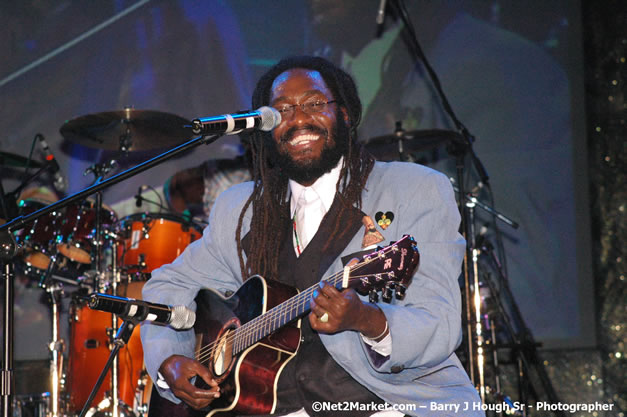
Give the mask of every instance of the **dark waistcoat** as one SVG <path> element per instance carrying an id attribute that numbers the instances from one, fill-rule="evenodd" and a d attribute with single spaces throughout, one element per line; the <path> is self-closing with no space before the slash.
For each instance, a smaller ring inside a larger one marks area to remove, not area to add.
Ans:
<path id="1" fill-rule="evenodd" d="M 311 329 L 307 315 L 301 319 L 301 343 L 296 356 L 290 360 L 280 375 L 278 383 L 278 402 L 275 415 L 283 415 L 304 407 L 310 416 L 329 416 L 338 415 L 338 411 L 314 412 L 311 405 L 316 401 L 338 403 L 352 401 L 364 404 L 372 402 L 382 403 L 381 399 L 356 381 L 332 358 L 323 345 L 318 334 Z M 322 275 L 361 228 L 364 214 L 358 209 L 345 210 L 339 223 L 345 232 L 331 243 L 328 248 L 324 248 L 327 239 L 332 232 L 336 219 L 340 212 L 341 204 L 336 197 L 329 211 L 324 217 L 316 234 L 300 256 L 296 256 L 293 244 L 293 227 L 291 222 L 285 225 L 286 231 L 284 241 L 281 246 L 279 262 L 279 280 L 300 290 L 308 288 L 321 280 Z M 350 416 L 369 416 L 373 411 L 349 411 Z"/>

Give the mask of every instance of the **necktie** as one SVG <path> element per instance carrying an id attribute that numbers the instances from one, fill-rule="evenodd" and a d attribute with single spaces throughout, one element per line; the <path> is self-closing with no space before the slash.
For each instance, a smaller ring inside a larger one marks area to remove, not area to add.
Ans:
<path id="1" fill-rule="evenodd" d="M 294 217 L 297 240 L 296 250 L 298 254 L 303 251 L 315 235 L 324 216 L 325 210 L 321 200 L 315 191 L 305 187 L 298 201 Z"/>

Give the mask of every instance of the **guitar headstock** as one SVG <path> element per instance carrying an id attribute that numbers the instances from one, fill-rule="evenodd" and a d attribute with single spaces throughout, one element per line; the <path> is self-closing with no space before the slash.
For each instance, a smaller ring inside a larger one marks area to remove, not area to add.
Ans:
<path id="1" fill-rule="evenodd" d="M 368 292 L 371 302 L 378 302 L 378 292 L 382 292 L 382 301 L 391 302 L 394 292 L 397 299 L 402 299 L 419 264 L 419 253 L 414 238 L 405 234 L 402 239 L 366 255 L 357 263 L 350 267 L 348 286 L 353 288 L 359 293 L 364 295 Z"/>

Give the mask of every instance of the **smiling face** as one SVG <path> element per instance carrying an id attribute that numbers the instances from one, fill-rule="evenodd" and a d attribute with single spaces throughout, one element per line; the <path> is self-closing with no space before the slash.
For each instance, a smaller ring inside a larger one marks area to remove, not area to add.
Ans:
<path id="1" fill-rule="evenodd" d="M 299 105 L 313 102 L 324 103 L 335 100 L 335 98 L 318 71 L 296 68 L 282 73 L 273 81 L 270 98 L 270 105 L 278 109 L 295 105 L 292 112 L 282 113 L 282 123 L 272 131 L 273 142 L 269 148 L 270 159 L 281 167 L 290 178 L 304 185 L 310 185 L 323 174 L 335 167 L 347 148 L 348 142 L 347 116 L 345 110 L 334 103 L 320 106 L 321 111 L 314 113 L 305 113 Z"/>

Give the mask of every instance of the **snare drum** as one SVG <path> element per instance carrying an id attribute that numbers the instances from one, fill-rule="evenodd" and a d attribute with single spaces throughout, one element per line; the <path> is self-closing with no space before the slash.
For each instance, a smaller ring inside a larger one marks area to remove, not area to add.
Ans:
<path id="1" fill-rule="evenodd" d="M 70 346 L 66 387 L 70 397 L 69 404 L 72 411 L 80 411 L 84 405 L 109 357 L 110 351 L 108 347 L 109 340 L 107 329 L 112 327 L 112 314 L 90 309 L 84 302 L 73 300 L 70 310 Z M 140 326 L 136 326 L 126 346 L 118 352 L 119 374 L 119 399 L 126 405 L 132 407 L 134 403 L 138 382 L 142 376 L 143 364 L 143 351 L 140 339 Z M 110 391 L 111 381 L 111 373 L 109 372 L 92 403 L 92 407 L 98 404 L 105 398 L 105 391 Z M 118 320 L 118 327 L 122 324 L 122 320 Z M 118 330 L 112 329 L 113 335 Z"/>
<path id="2" fill-rule="evenodd" d="M 73 261 L 84 264 L 91 264 L 92 260 L 92 253 L 97 244 L 95 235 L 96 223 L 96 214 L 97 210 L 93 201 L 89 200 L 67 207 L 60 225 L 60 236 L 56 239 L 60 242 L 57 246 L 57 250 L 66 257 Z M 116 222 L 116 214 L 108 207 L 104 204 L 100 213 L 101 219 L 102 231 L 104 232 L 111 229 Z"/>
<path id="3" fill-rule="evenodd" d="M 199 226 L 180 217 L 174 215 L 153 213 L 155 214 L 135 214 L 122 219 L 119 226 L 119 233 L 123 241 L 118 250 L 119 265 L 126 266 L 126 272 L 138 272 L 149 273 L 161 266 L 174 261 L 190 243 L 201 237 L 203 231 Z"/>

